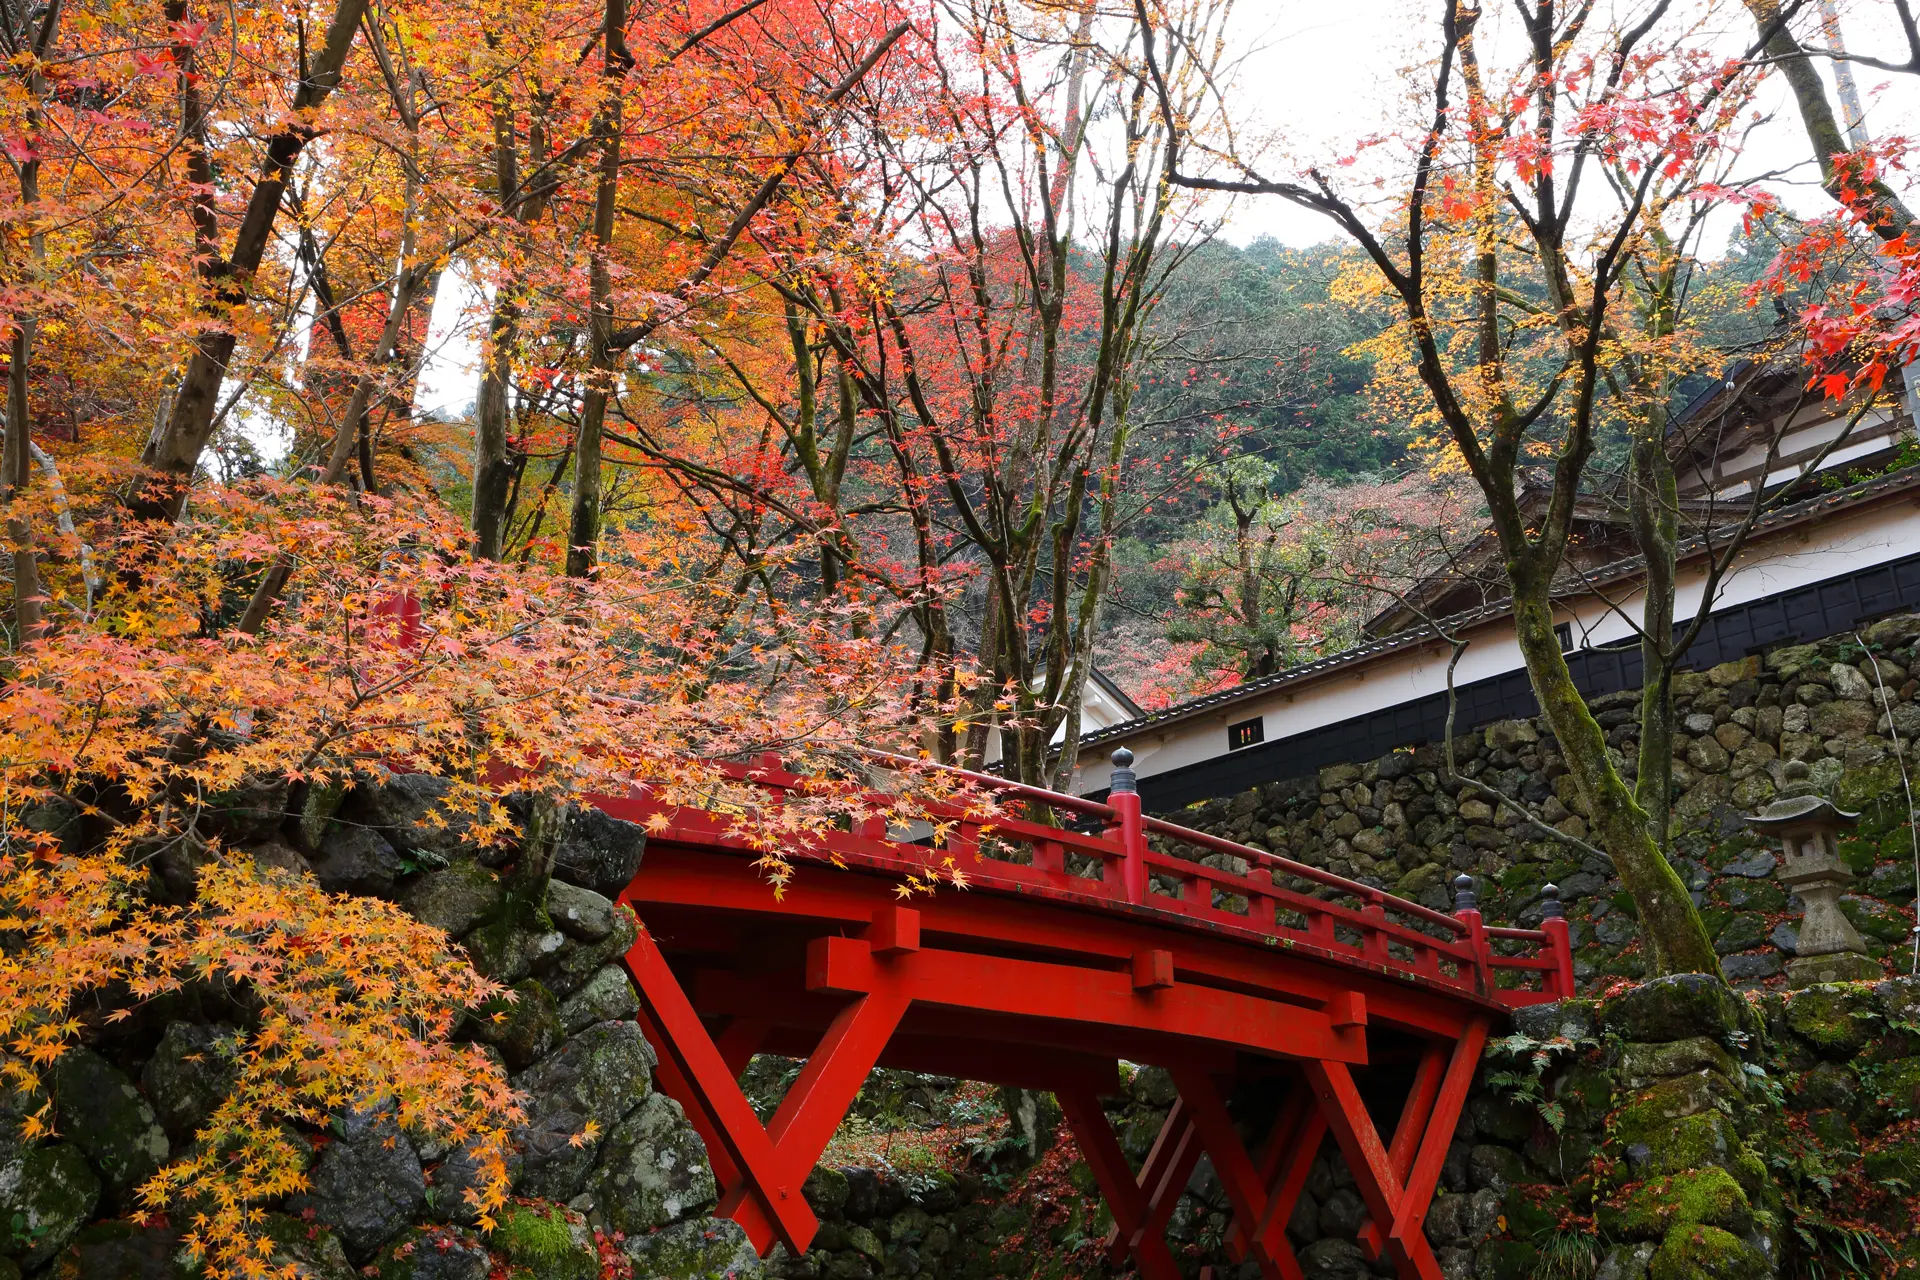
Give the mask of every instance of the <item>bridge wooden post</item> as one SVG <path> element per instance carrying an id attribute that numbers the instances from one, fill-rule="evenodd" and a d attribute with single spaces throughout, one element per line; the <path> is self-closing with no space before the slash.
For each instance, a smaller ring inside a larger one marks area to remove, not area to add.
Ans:
<path id="1" fill-rule="evenodd" d="M 1542 889 L 1544 917 L 1541 924 L 1542 931 L 1547 934 L 1554 967 L 1544 975 L 1546 990 L 1556 998 L 1563 999 L 1576 995 L 1569 925 L 1557 886 L 1549 884 Z"/>
<path id="2" fill-rule="evenodd" d="M 1474 890 L 1474 881 L 1470 875 L 1463 873 L 1454 879 L 1455 897 L 1455 908 L 1453 915 L 1468 927 L 1468 943 L 1474 956 L 1476 986 L 1479 994 L 1490 996 L 1495 990 L 1490 944 Z"/>
<path id="3" fill-rule="evenodd" d="M 1118 834 L 1125 852 L 1122 879 L 1127 902 L 1143 905 L 1147 900 L 1147 870 L 1145 860 L 1146 847 L 1141 798 L 1138 793 L 1136 776 L 1131 767 L 1134 758 L 1131 751 L 1123 747 L 1114 752 L 1108 803 L 1118 819 Z"/>

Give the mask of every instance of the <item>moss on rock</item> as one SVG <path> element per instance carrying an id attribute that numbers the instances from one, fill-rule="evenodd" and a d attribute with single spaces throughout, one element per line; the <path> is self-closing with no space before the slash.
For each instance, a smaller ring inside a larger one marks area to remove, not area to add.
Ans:
<path id="1" fill-rule="evenodd" d="M 16 1148 L 0 1153 L 0 1254 L 15 1258 L 25 1269 L 32 1270 L 56 1255 L 90 1217 L 100 1197 L 100 1183 L 78 1148 L 68 1144 Z"/>
<path id="2" fill-rule="evenodd" d="M 1668 1042 L 1702 1036 L 1724 1039 L 1748 1028 L 1751 1017 L 1741 999 L 1721 979 L 1703 974 L 1679 974 L 1658 978 L 1627 991 L 1601 1005 L 1600 1016 L 1604 1029 L 1623 1040 L 1651 1043 Z"/>
<path id="3" fill-rule="evenodd" d="M 754 1280 L 762 1274 L 761 1263 L 741 1227 L 730 1219 L 703 1218 L 677 1223 L 645 1235 L 630 1237 L 624 1242 L 624 1251 L 634 1264 L 636 1275 L 672 1277 L 676 1280 Z"/>
<path id="4" fill-rule="evenodd" d="M 1784 1023 L 1791 1032 L 1824 1056 L 1837 1060 L 1849 1059 L 1862 1048 L 1872 1036 L 1876 1017 L 1872 987 L 1862 983 L 1834 983 L 1809 987 L 1796 993 L 1784 1005 Z"/>
<path id="5" fill-rule="evenodd" d="M 534 1207 L 517 1205 L 502 1214 L 490 1239 L 495 1249 L 507 1259 L 509 1280 L 594 1280 L 600 1269 L 594 1249 L 583 1239 L 584 1231 L 560 1206 Z"/>
<path id="6" fill-rule="evenodd" d="M 1687 1224 L 1675 1227 L 1668 1235 L 1650 1264 L 1650 1280 L 1765 1280 L 1773 1274 L 1765 1256 L 1745 1241 L 1729 1232 L 1713 1226 Z"/>
<path id="7" fill-rule="evenodd" d="M 1739 1148 L 1738 1138 L 1729 1119 L 1717 1109 L 1669 1119 L 1655 1109 L 1644 1109 L 1617 1116 L 1608 1141 L 1625 1160 L 1628 1172 L 1634 1177 L 1662 1177 L 1712 1166 L 1729 1166 Z"/>
<path id="8" fill-rule="evenodd" d="M 1596 1218 L 1606 1234 L 1618 1239 L 1660 1241 L 1677 1225 L 1708 1225 L 1742 1233 L 1752 1225 L 1752 1204 L 1740 1184 L 1723 1168 L 1711 1167 L 1639 1183 L 1616 1204 L 1602 1207 Z"/>

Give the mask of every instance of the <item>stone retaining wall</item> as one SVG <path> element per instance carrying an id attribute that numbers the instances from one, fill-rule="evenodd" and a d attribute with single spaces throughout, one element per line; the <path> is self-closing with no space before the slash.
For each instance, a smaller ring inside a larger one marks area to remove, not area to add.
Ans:
<path id="1" fill-rule="evenodd" d="M 1676 677 L 1675 863 L 1703 910 L 1728 979 L 1740 984 L 1770 983 L 1793 955 L 1799 906 L 1775 880 L 1775 846 L 1748 833 L 1741 819 L 1773 799 L 1786 760 L 1807 761 L 1814 781 L 1844 807 L 1866 812 L 1841 850 L 1857 877 L 1841 905 L 1879 960 L 1896 963 L 1914 926 L 1915 854 L 1897 741 L 1911 766 L 1920 732 L 1919 615 L 1905 615 L 1868 626 L 1861 635 L 1796 646 Z M 1489 923 L 1536 925 L 1541 917 L 1541 886 L 1555 882 L 1569 913 L 1578 979 L 1587 988 L 1645 974 L 1637 921 L 1609 861 L 1547 835 L 1521 817 L 1519 805 L 1573 838 L 1588 835 L 1581 802 L 1543 719 L 1505 721 L 1456 736 L 1459 773 L 1509 799 L 1506 804 L 1445 775 L 1444 751 L 1436 744 L 1337 766 L 1168 814 L 1175 821 L 1389 889 L 1438 909 L 1450 909 L 1449 880 L 1463 871 L 1476 876 Z M 1627 778 L 1635 777 L 1639 693 L 1628 691 L 1597 698 L 1592 707 Z M 1220 865 L 1225 856 L 1161 842 L 1167 851 Z"/>

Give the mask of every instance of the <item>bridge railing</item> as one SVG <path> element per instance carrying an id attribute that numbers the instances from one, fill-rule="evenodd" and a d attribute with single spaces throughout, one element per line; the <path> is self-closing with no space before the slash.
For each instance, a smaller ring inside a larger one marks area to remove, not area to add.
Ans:
<path id="1" fill-rule="evenodd" d="M 1547 886 L 1543 928 L 1527 929 L 1485 925 L 1468 875 L 1455 879 L 1455 912 L 1444 913 L 1308 864 L 1143 814 L 1130 767 L 1131 755 L 1116 752 L 1113 787 L 1106 802 L 1057 793 L 981 774 L 950 770 L 1034 817 L 1007 810 L 988 816 L 960 805 L 923 804 L 922 810 L 945 828 L 937 841 L 932 832 L 891 826 L 885 817 L 867 820 L 842 833 L 822 833 L 797 854 L 923 873 L 951 858 L 974 886 L 1018 893 L 1055 895 L 1163 912 L 1226 930 L 1248 931 L 1279 945 L 1386 972 L 1396 972 L 1514 1005 L 1574 995 L 1569 931 L 1552 886 Z M 735 778 L 774 792 L 820 791 L 821 781 L 793 774 L 769 755 L 752 764 L 725 767 Z M 1215 855 L 1208 863 L 1152 848 L 1150 837 Z M 847 783 L 849 793 L 871 796 L 877 813 L 891 807 L 888 794 Z M 922 764 L 874 751 L 875 759 L 902 766 Z"/>

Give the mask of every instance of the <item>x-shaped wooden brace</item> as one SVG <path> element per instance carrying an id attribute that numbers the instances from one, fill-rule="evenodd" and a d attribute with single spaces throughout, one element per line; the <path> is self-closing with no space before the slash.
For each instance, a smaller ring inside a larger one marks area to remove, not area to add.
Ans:
<path id="1" fill-rule="evenodd" d="M 1285 1232 L 1325 1135 L 1331 1127 L 1373 1218 L 1361 1231 L 1361 1243 L 1372 1258 L 1386 1252 L 1404 1280 L 1439 1280 L 1440 1270 L 1423 1233 L 1424 1220 L 1487 1033 L 1486 1023 L 1475 1021 L 1450 1049 L 1435 1043 L 1424 1053 L 1389 1145 L 1383 1146 L 1345 1064 L 1310 1059 L 1303 1063 L 1308 1088 L 1290 1093 L 1276 1118 L 1258 1163 L 1247 1153 L 1213 1076 L 1201 1066 L 1170 1067 L 1179 1094 L 1137 1179 L 1131 1172 L 1096 1097 L 1062 1093 L 1059 1098 L 1077 1140 L 1100 1184 L 1117 1225 L 1107 1241 L 1108 1256 L 1115 1264 L 1132 1252 L 1144 1280 L 1170 1280 L 1178 1274 L 1163 1231 L 1203 1149 L 1208 1154 L 1235 1215 L 1227 1246 L 1236 1260 L 1253 1259 L 1266 1280 L 1300 1280 L 1302 1272 Z"/>
<path id="2" fill-rule="evenodd" d="M 1441 1280 L 1441 1271 L 1424 1234 L 1424 1221 L 1488 1032 L 1487 1022 L 1475 1019 L 1465 1029 L 1449 1055 L 1437 1045 L 1424 1055 L 1390 1146 L 1383 1145 L 1344 1063 L 1310 1060 L 1305 1065 L 1307 1076 L 1372 1218 L 1361 1231 L 1361 1244 L 1372 1256 L 1388 1255 L 1403 1280 Z"/>
<path id="3" fill-rule="evenodd" d="M 717 1213 L 735 1218 L 763 1256 L 777 1239 L 796 1255 L 804 1252 L 819 1224 L 801 1194 L 801 1187 L 904 1014 L 908 1000 L 883 990 L 857 998 L 837 1015 L 769 1123 L 763 1127 L 736 1080 L 766 1028 L 744 1018 L 728 1026 L 719 1043 L 709 1034 L 653 940 L 643 932 L 626 959 L 642 1001 L 642 1028 L 661 1055 L 656 1074 L 661 1089 L 680 1103 L 705 1141 L 723 1195 Z"/>

